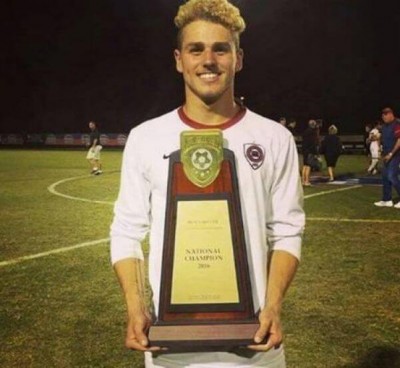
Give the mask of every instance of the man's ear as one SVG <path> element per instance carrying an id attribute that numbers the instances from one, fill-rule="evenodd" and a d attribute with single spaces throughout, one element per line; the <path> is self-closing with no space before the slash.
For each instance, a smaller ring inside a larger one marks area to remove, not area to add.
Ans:
<path id="1" fill-rule="evenodd" d="M 235 69 L 236 73 L 237 72 L 241 71 L 243 67 L 243 63 L 244 53 L 243 49 L 239 49 L 236 54 L 237 54 L 237 59 Z"/>
<path id="2" fill-rule="evenodd" d="M 180 73 L 184 72 L 183 71 L 181 58 L 181 54 L 180 50 L 176 49 L 174 50 L 174 54 L 176 65 L 176 70 Z"/>

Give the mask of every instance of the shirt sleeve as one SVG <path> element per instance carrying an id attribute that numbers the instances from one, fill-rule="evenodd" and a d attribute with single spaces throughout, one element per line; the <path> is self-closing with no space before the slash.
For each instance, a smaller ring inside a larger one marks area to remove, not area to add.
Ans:
<path id="1" fill-rule="evenodd" d="M 146 236 L 149 230 L 150 218 L 150 184 L 146 177 L 142 162 L 140 155 L 141 153 L 137 138 L 133 129 L 128 138 L 124 151 L 122 164 L 120 188 L 118 198 L 114 207 L 114 218 L 111 227 L 111 260 L 113 265 L 120 260 L 127 258 L 134 258 L 143 259 L 143 252 L 141 247 L 141 243 Z"/>
<path id="2" fill-rule="evenodd" d="M 275 160 L 275 172 L 270 195 L 271 197 L 271 206 L 269 215 L 267 217 L 267 237 L 270 250 L 282 250 L 290 253 L 300 260 L 301 250 L 302 236 L 305 224 L 305 216 L 303 208 L 303 190 L 300 181 L 298 155 L 293 137 L 287 137 L 287 139 L 279 146 Z"/>
<path id="3" fill-rule="evenodd" d="M 400 139 L 400 122 L 397 122 L 394 127 L 394 131 L 395 137 L 396 139 Z"/>

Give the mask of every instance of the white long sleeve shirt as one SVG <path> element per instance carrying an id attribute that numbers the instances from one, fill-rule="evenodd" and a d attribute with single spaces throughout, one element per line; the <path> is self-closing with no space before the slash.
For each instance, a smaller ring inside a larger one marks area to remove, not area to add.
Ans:
<path id="1" fill-rule="evenodd" d="M 305 220 L 303 209 L 303 194 L 299 176 L 298 157 L 294 140 L 291 133 L 285 128 L 275 122 L 244 109 L 233 119 L 218 127 L 223 130 L 224 146 L 234 152 L 235 156 L 245 236 L 255 311 L 263 306 L 266 289 L 267 256 L 269 250 L 284 250 L 299 258 L 301 253 L 301 241 Z M 180 148 L 180 133 L 185 130 L 198 129 L 210 127 L 192 121 L 184 114 L 182 109 L 177 109 L 160 117 L 146 122 L 132 129 L 127 141 L 123 157 L 120 190 L 115 206 L 115 216 L 111 228 L 111 257 L 113 263 L 126 258 L 144 258 L 140 243 L 150 231 L 149 280 L 153 293 L 153 299 L 156 315 L 158 311 L 167 189 L 169 161 L 167 156 Z M 213 367 L 213 365 L 189 365 L 193 367 Z M 242 364 L 232 366 L 244 367 Z"/>

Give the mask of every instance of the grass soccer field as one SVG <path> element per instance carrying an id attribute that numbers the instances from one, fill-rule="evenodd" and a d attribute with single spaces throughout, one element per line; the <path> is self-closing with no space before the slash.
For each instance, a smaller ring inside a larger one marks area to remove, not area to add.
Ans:
<path id="1" fill-rule="evenodd" d="M 44 151 L 0 150 L 0 349 L 0 367 L 143 367 L 142 354 L 125 350 L 123 345 L 125 329 L 125 308 L 123 298 L 109 261 L 108 236 L 112 213 L 112 204 L 118 193 L 121 152 L 104 150 L 103 154 L 104 174 L 98 177 L 89 175 L 84 151 Z M 288 368 L 349 368 L 400 368 L 400 211 L 392 208 L 376 208 L 372 203 L 380 198 L 381 187 L 377 186 L 320 184 L 305 189 L 305 205 L 307 224 L 301 265 L 285 301 L 283 316 Z M 349 155 L 340 158 L 336 173 L 364 173 L 366 165 L 366 157 Z"/>

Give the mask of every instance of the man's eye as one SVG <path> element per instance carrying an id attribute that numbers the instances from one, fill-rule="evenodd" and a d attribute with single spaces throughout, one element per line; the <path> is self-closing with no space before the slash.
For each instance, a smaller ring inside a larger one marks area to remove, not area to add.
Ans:
<path id="1" fill-rule="evenodd" d="M 227 54 L 225 53 L 228 52 L 224 49 L 219 49 L 215 50 L 216 54 L 221 55 Z"/>
<path id="2" fill-rule="evenodd" d="M 221 45 L 218 46 L 214 48 L 214 52 L 219 55 L 223 55 L 229 52 L 229 46 Z"/>
<path id="3" fill-rule="evenodd" d="M 197 55 L 201 53 L 202 51 L 201 49 L 197 48 L 193 48 L 188 51 L 192 54 L 193 54 Z"/>

